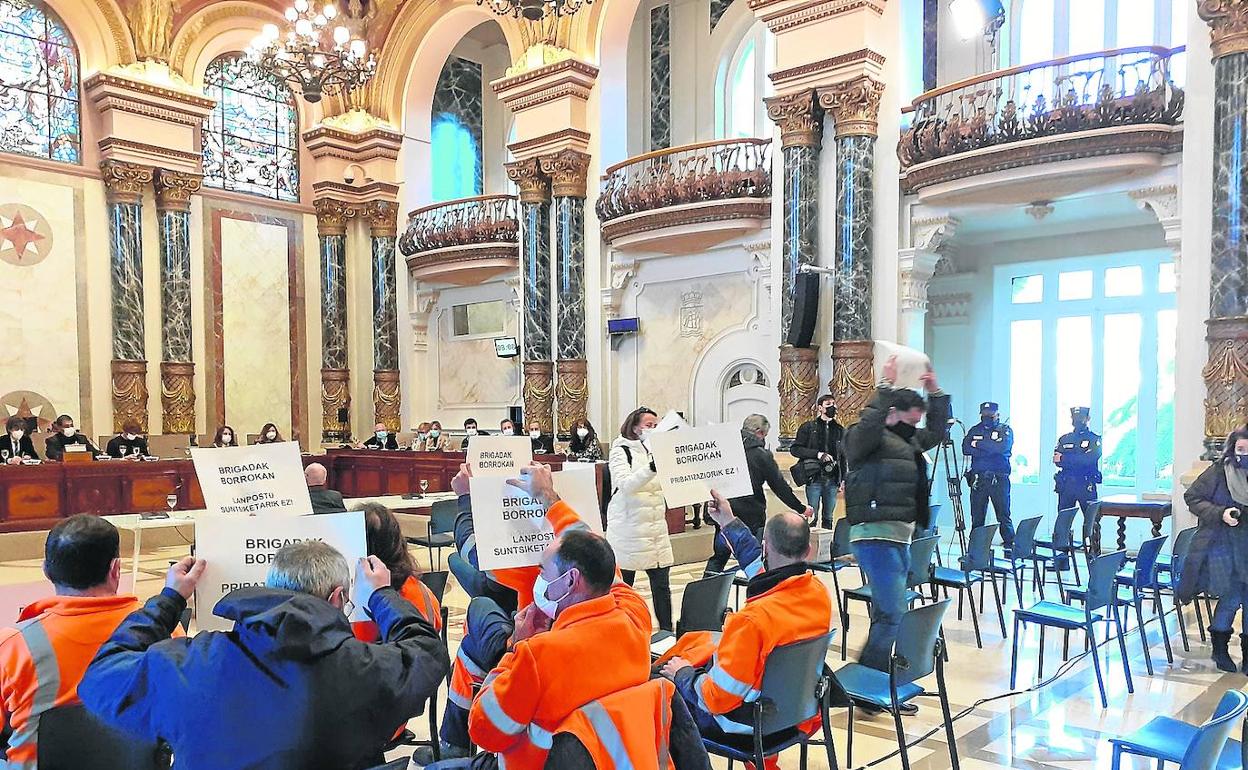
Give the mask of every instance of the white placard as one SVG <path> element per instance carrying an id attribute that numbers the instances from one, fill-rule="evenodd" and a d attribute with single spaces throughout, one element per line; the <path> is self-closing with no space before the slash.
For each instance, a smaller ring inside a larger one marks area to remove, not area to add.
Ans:
<path id="1" fill-rule="evenodd" d="M 664 432 L 680 428 L 686 428 L 690 427 L 686 421 L 674 410 L 669 410 L 656 426 L 654 430 L 655 433 Z"/>
<path id="2" fill-rule="evenodd" d="M 725 424 L 675 430 L 652 435 L 649 441 L 660 483 L 668 507 L 675 508 L 707 501 L 710 497 L 710 490 L 714 489 L 728 498 L 750 495 L 752 491 L 740 428 Z"/>
<path id="3" fill-rule="evenodd" d="M 281 442 L 270 444 L 214 448 L 191 448 L 191 455 L 208 512 L 215 514 L 244 514 L 253 516 L 270 514 L 301 515 L 313 513 L 297 442 Z"/>
<path id="4" fill-rule="evenodd" d="M 897 373 L 894 384 L 895 388 L 924 389 L 919 377 L 927 372 L 931 364 L 928 356 L 920 351 L 900 344 L 876 340 L 875 344 L 874 357 L 874 372 L 875 382 L 882 381 L 883 367 L 890 357 L 896 356 Z"/>
<path id="5" fill-rule="evenodd" d="M 214 615 L 211 611 L 224 595 L 238 588 L 264 584 L 274 554 L 284 545 L 307 540 L 321 540 L 337 549 L 345 558 L 353 576 L 351 599 L 355 606 L 351 621 L 368 620 L 365 608 L 372 589 L 360 575 L 359 560 L 366 555 L 366 539 L 363 512 L 352 512 L 302 516 L 277 516 L 254 518 L 205 514 L 198 516 L 195 522 L 196 556 L 205 559 L 207 565 L 196 590 L 197 624 L 201 630 L 231 630 L 233 622 Z"/>
<path id="6" fill-rule="evenodd" d="M 528 436 L 510 436 L 476 435 L 469 438 L 466 461 L 474 477 L 483 476 L 514 478 L 519 476 L 520 468 L 526 467 L 532 463 L 532 442 Z"/>
<path id="7" fill-rule="evenodd" d="M 542 552 L 555 538 L 553 529 L 546 517 L 546 508 L 541 502 L 528 496 L 523 490 L 507 484 L 507 478 L 494 476 L 474 477 L 470 484 L 474 527 L 479 567 L 485 570 L 532 566 L 540 562 Z M 589 474 L 579 468 L 552 473 L 556 493 L 595 531 L 602 532 L 594 465 L 586 465 Z"/>

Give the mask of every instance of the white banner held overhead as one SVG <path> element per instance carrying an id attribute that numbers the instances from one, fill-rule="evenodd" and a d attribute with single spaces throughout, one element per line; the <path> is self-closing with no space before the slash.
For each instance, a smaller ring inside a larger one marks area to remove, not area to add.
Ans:
<path id="1" fill-rule="evenodd" d="M 752 491 L 741 433 L 735 426 L 725 424 L 675 430 L 653 434 L 649 439 L 660 484 L 668 507 L 674 508 L 704 502 L 710 499 L 710 490 L 714 489 L 728 498 L 750 495 Z"/>
<path id="2" fill-rule="evenodd" d="M 196 590 L 197 624 L 201 630 L 231 630 L 234 622 L 214 615 L 212 611 L 219 600 L 231 591 L 247 586 L 264 586 L 275 553 L 283 546 L 308 540 L 320 540 L 334 547 L 344 556 L 353 577 L 353 588 L 350 599 L 356 605 L 351 621 L 368 620 L 364 609 L 372 590 L 362 579 L 358 562 L 367 550 L 363 512 L 354 512 L 301 516 L 276 516 L 257 518 L 242 518 L 231 515 L 200 515 L 195 521 L 196 557 L 206 559 L 207 565 Z"/>
<path id="3" fill-rule="evenodd" d="M 896 356 L 896 378 L 893 387 L 924 390 L 920 378 L 929 370 L 931 363 L 927 355 L 920 351 L 900 344 L 877 340 L 874 344 L 874 381 L 878 383 L 882 380 L 884 364 L 892 357 Z"/>
<path id="4" fill-rule="evenodd" d="M 202 491 L 208 513 L 262 515 L 273 514 L 300 515 L 313 513 L 298 446 L 295 441 L 268 444 L 233 447 L 191 449 L 192 460 Z"/>
<path id="5" fill-rule="evenodd" d="M 556 537 L 547 517 L 545 505 L 519 488 L 509 485 L 506 478 L 494 476 L 479 477 L 473 476 L 470 487 L 479 568 L 486 570 L 532 566 L 540 562 L 542 552 Z M 602 532 L 595 475 L 591 464 L 587 473 L 581 469 L 552 473 L 556 492 L 593 531 Z"/>
<path id="6" fill-rule="evenodd" d="M 466 461 L 474 476 L 493 476 L 514 478 L 519 476 L 520 468 L 528 466 L 532 463 L 532 442 L 527 436 L 488 436 L 476 435 L 469 438 Z"/>

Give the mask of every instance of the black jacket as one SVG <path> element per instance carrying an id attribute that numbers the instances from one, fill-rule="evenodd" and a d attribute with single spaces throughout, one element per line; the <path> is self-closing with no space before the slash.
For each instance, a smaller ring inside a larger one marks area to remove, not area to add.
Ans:
<path id="1" fill-rule="evenodd" d="M 99 454 L 99 450 L 81 433 L 76 433 L 73 438 L 66 439 L 63 434 L 55 433 L 45 440 L 45 454 L 48 460 L 62 461 L 66 445 L 76 444 L 85 446 L 87 452 L 93 455 Z"/>
<path id="2" fill-rule="evenodd" d="M 399 448 L 397 439 L 394 433 L 388 433 L 387 437 L 384 443 L 374 435 L 364 442 L 363 446 L 370 449 L 374 448 L 392 450 L 396 450 Z"/>
<path id="3" fill-rule="evenodd" d="M 1243 508 L 1231 495 L 1226 478 L 1226 466 L 1220 461 L 1205 469 L 1183 495 L 1189 510 L 1197 519 L 1199 528 L 1192 540 L 1188 555 L 1182 567 L 1178 596 L 1181 601 L 1190 601 L 1197 593 L 1206 592 L 1215 596 L 1225 596 L 1248 589 L 1248 519 L 1242 520 L 1239 526 L 1229 528 L 1222 519 L 1226 508 Z"/>
<path id="4" fill-rule="evenodd" d="M 130 615 L 98 652 L 77 690 L 89 710 L 107 723 L 145 740 L 163 739 L 173 747 L 177 769 L 345 770 L 367 766 L 406 720 L 420 711 L 425 700 L 436 693 L 450 666 L 445 647 L 431 625 L 393 589 L 385 588 L 373 593 L 368 607 L 385 642 L 369 644 L 356 640 L 345 614 L 320 598 L 288 591 L 253 586 L 229 593 L 215 606 L 214 613 L 236 622 L 231 632 L 201 632 L 192 638 L 169 638 L 187 602 L 168 588 Z"/>
<path id="5" fill-rule="evenodd" d="M 845 428 L 835 420 L 827 421 L 817 418 L 801 424 L 789 451 L 792 456 L 799 459 L 807 470 L 807 478 L 811 480 L 820 480 L 829 479 L 837 484 L 841 480 L 844 463 L 842 442 Z M 830 476 L 825 472 L 823 464 L 816 459 L 821 452 L 830 455 L 837 461 L 835 468 Z"/>
<path id="6" fill-rule="evenodd" d="M 312 506 L 312 513 L 317 514 L 344 512 L 346 510 L 344 500 L 340 492 L 321 487 L 309 487 L 309 495 Z"/>
<path id="7" fill-rule="evenodd" d="M 553 436 L 544 434 L 536 439 L 531 439 L 531 450 L 534 455 L 545 454 L 554 454 L 553 441 Z"/>
<path id="8" fill-rule="evenodd" d="M 113 458 L 122 458 L 136 456 L 147 456 L 149 452 L 147 439 L 143 437 L 137 437 L 133 440 L 128 440 L 123 436 L 119 435 L 112 438 L 106 446 L 106 453 Z"/>
<path id="9" fill-rule="evenodd" d="M 23 458 L 32 459 L 40 459 L 29 436 L 25 434 L 19 442 L 17 454 Z M 4 462 L 14 456 L 14 450 L 11 435 L 7 433 L 0 437 L 0 462 Z"/>
<path id="10" fill-rule="evenodd" d="M 753 495 L 730 499 L 733 512 L 752 530 L 757 530 L 764 525 L 767 517 L 767 502 L 763 485 L 769 486 L 781 501 L 796 512 L 804 512 L 806 505 L 798 499 L 784 478 L 773 455 L 756 435 L 742 430 L 742 436 L 750 479 L 753 487 Z"/>
<path id="11" fill-rule="evenodd" d="M 950 397 L 940 392 L 928 398 L 927 424 L 939 429 L 919 428 L 909 442 L 885 426 L 885 419 L 893 402 L 893 389 L 882 386 L 860 416 L 859 422 L 850 428 L 845 438 L 845 453 L 849 469 L 846 478 L 845 494 L 847 518 L 851 524 L 884 521 L 916 522 L 921 527 L 927 527 L 926 512 L 918 508 L 919 493 L 927 491 L 927 480 L 917 455 L 938 446 L 943 438 L 950 412 Z"/>

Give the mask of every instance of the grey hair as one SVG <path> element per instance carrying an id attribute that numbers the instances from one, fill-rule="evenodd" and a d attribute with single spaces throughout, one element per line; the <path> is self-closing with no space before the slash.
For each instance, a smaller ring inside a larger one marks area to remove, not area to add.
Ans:
<path id="1" fill-rule="evenodd" d="M 758 414 L 751 414 L 745 418 L 742 424 L 743 430 L 753 433 L 769 431 L 770 425 L 769 421 L 765 416 Z"/>
<path id="2" fill-rule="evenodd" d="M 309 540 L 284 546 L 275 553 L 266 580 L 266 585 L 271 588 L 284 589 L 308 594 L 327 599 L 337 586 L 347 591 L 350 587 L 351 573 L 346 560 L 341 553 L 331 546 L 321 541 Z"/>

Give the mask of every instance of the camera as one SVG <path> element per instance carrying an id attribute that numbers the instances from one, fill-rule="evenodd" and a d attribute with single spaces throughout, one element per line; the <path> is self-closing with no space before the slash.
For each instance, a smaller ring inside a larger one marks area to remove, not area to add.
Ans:
<path id="1" fill-rule="evenodd" d="M 1238 508 L 1230 508 L 1229 511 L 1232 519 L 1239 521 L 1242 516 L 1242 511 Z"/>

